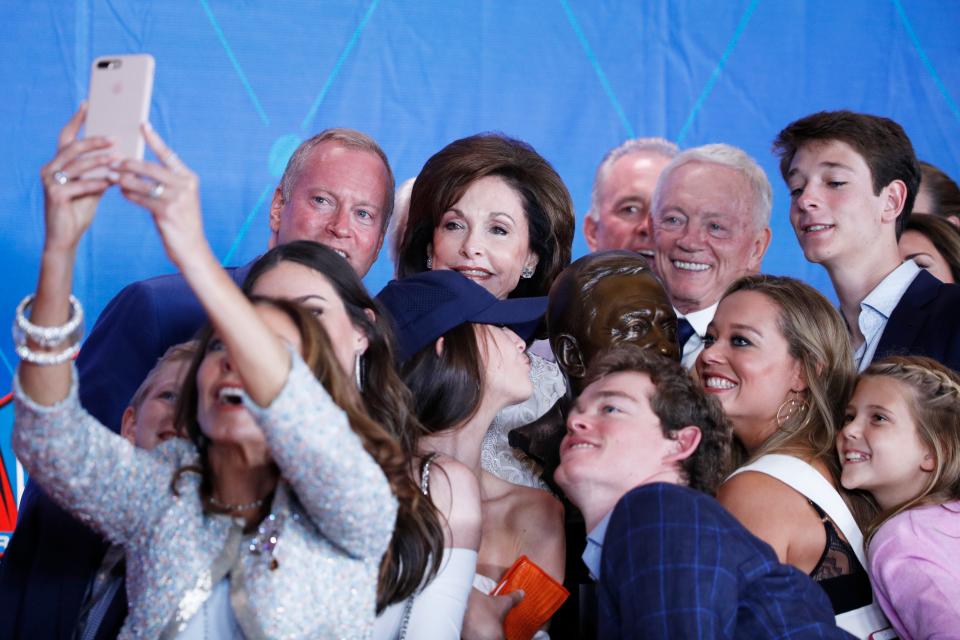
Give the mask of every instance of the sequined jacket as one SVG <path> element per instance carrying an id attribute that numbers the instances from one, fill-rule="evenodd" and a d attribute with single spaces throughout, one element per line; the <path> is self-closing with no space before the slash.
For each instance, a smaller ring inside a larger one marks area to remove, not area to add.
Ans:
<path id="1" fill-rule="evenodd" d="M 92 418 L 78 402 L 75 370 L 68 398 L 47 408 L 28 399 L 15 378 L 14 450 L 30 474 L 65 508 L 115 543 L 123 545 L 127 553 L 127 589 L 131 609 L 119 638 L 174 638 L 200 608 L 213 586 L 229 572 L 231 605 L 247 638 L 368 638 L 372 629 L 379 562 L 391 539 L 397 505 L 384 474 L 349 427 L 346 417 L 296 353 L 285 387 L 267 409 L 245 400 L 263 430 L 282 477 L 270 513 L 258 532 L 247 535 L 231 517 L 206 513 L 199 498 L 199 474 L 182 473 L 176 496 L 170 488 L 175 469 L 198 461 L 196 448 L 186 440 L 170 440 L 150 452 L 137 449 Z"/>

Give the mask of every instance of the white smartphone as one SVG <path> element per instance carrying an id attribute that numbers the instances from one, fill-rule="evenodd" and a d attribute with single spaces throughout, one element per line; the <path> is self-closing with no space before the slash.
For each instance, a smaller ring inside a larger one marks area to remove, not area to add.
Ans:
<path id="1" fill-rule="evenodd" d="M 130 54 L 96 57 L 91 66 L 90 81 L 88 93 L 88 111 L 86 117 L 84 137 L 108 136 L 115 141 L 114 152 L 125 158 L 142 159 L 144 154 L 144 140 L 139 128 L 140 124 L 148 120 L 151 99 L 155 65 L 154 58 L 148 54 Z M 106 176 L 107 168 L 99 168 L 88 172 L 84 177 L 89 178 Z"/>

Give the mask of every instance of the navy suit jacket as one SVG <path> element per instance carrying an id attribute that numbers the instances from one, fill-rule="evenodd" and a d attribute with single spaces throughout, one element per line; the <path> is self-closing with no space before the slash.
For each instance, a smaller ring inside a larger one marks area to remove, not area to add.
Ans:
<path id="1" fill-rule="evenodd" d="M 107 542 L 58 506 L 32 481 L 26 488 L 20 506 L 17 526 L 0 565 L 0 638 L 31 638 L 68 639 L 72 637 L 87 588 L 102 560 Z M 136 390 L 168 347 L 190 339 L 207 320 L 205 312 L 182 276 L 178 274 L 153 278 L 128 285 L 104 309 L 85 343 L 77 360 L 80 400 L 85 409 L 107 427 L 119 432 L 122 414 Z M 115 637 L 126 615 L 126 591 L 122 589 L 108 611 L 97 638 Z M 252 264 L 228 270 L 236 283 L 241 285 Z"/>
<path id="2" fill-rule="evenodd" d="M 876 361 L 888 355 L 921 355 L 930 357 L 960 373 L 960 285 L 943 283 L 923 268 L 908 288 L 890 316 L 872 361 Z"/>
<path id="3" fill-rule="evenodd" d="M 824 591 L 798 569 L 779 563 L 773 549 L 750 533 L 714 499 L 698 491 L 672 484 L 656 483 L 639 487 L 626 494 L 617 504 L 610 518 L 603 545 L 599 589 L 599 638 L 717 639 L 762 638 L 783 640 L 853 638 L 835 625 L 833 609 Z"/>

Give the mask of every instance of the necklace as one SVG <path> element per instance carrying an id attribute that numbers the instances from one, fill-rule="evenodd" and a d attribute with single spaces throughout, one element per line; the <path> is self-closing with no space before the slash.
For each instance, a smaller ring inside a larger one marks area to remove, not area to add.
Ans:
<path id="1" fill-rule="evenodd" d="M 261 507 L 265 503 L 265 498 L 261 498 L 252 502 L 236 504 L 222 503 L 213 496 L 211 494 L 207 499 L 210 504 L 219 509 L 232 513 L 241 512 Z"/>

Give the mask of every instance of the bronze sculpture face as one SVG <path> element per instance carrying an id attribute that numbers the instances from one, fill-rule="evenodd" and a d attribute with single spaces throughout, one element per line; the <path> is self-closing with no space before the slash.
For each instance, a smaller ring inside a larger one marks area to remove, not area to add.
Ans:
<path id="1" fill-rule="evenodd" d="M 614 344 L 631 343 L 646 349 L 652 349 L 676 361 L 680 356 L 676 338 L 676 315 L 662 286 L 641 255 L 628 251 L 605 251 L 584 256 L 573 263 L 562 272 L 551 288 L 547 319 L 551 345 L 559 365 L 567 375 L 575 392 L 579 391 L 577 381 L 584 376 L 591 360 Z"/>

